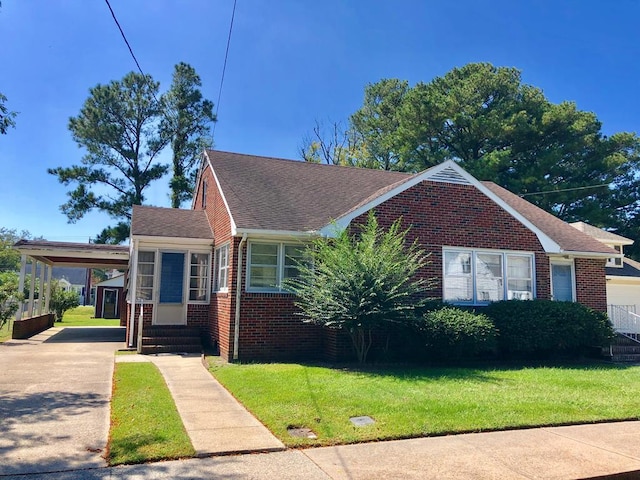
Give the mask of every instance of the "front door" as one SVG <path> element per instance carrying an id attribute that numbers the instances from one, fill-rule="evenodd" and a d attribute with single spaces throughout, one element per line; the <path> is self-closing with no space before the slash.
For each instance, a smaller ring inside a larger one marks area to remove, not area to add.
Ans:
<path id="1" fill-rule="evenodd" d="M 575 301 L 573 274 L 573 265 L 570 263 L 551 263 L 552 289 L 552 299 L 558 301 Z"/>
<path id="2" fill-rule="evenodd" d="M 185 252 L 160 252 L 160 275 L 159 296 L 156 308 L 154 323 L 158 325 L 182 325 L 186 324 L 186 317 L 184 295 Z"/>
<path id="3" fill-rule="evenodd" d="M 118 304 L 118 291 L 115 289 L 104 289 L 103 298 L 103 306 L 102 310 L 103 312 L 103 318 L 110 319 L 118 318 L 117 306 Z"/>

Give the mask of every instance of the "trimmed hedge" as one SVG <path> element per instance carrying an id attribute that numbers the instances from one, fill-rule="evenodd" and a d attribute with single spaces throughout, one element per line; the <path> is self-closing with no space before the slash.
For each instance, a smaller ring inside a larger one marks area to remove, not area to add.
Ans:
<path id="1" fill-rule="evenodd" d="M 544 300 L 521 301 L 515 300 L 491 303 L 483 311 L 493 322 L 499 332 L 498 345 L 500 352 L 508 354 L 552 353 L 577 353 L 589 347 L 606 345 L 615 334 L 606 314 L 589 308 L 579 303 Z"/>
<path id="2" fill-rule="evenodd" d="M 416 324 L 416 328 L 427 355 L 442 358 L 456 358 L 476 356 L 481 353 L 494 350 L 496 346 L 496 330 L 492 322 L 487 316 L 449 306 L 440 305 L 434 310 L 425 312 L 423 316 Z"/>

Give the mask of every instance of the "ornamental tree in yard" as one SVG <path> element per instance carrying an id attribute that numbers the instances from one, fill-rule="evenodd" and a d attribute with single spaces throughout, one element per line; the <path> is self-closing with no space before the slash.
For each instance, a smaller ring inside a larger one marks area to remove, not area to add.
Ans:
<path id="1" fill-rule="evenodd" d="M 416 309 L 422 302 L 418 299 L 428 286 L 428 281 L 417 276 L 418 271 L 427 264 L 427 257 L 415 242 L 406 246 L 407 230 L 401 230 L 401 219 L 395 221 L 388 230 L 381 229 L 374 214 L 370 212 L 366 224 L 354 235 L 348 230 L 342 230 L 334 239 L 316 239 L 308 249 L 306 261 L 298 263 L 299 275 L 285 283 L 298 297 L 296 304 L 301 310 L 304 321 L 328 327 L 346 330 L 351 338 L 359 363 L 365 363 L 372 344 L 373 331 L 386 328 L 394 324 L 403 324 L 414 320 Z"/>

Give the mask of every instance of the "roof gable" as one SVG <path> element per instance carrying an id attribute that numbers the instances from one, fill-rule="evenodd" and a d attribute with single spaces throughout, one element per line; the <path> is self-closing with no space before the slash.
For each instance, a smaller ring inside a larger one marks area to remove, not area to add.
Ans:
<path id="1" fill-rule="evenodd" d="M 634 242 L 633 240 L 599 228 L 584 222 L 574 222 L 569 224 L 574 228 L 606 244 L 632 245 Z"/>

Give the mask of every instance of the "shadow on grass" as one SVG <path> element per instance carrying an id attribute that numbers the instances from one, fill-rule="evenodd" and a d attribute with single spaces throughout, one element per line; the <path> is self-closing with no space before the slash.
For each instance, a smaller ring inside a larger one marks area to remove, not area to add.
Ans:
<path id="1" fill-rule="evenodd" d="M 187 457 L 192 455 L 187 454 L 170 456 L 164 452 L 163 445 L 168 440 L 166 436 L 160 433 L 153 434 L 136 434 L 125 436 L 116 440 L 112 439 L 109 445 L 109 450 L 107 460 L 110 465 L 134 464 L 158 460 L 167 460 Z M 157 449 L 157 452 L 152 452 Z"/>

